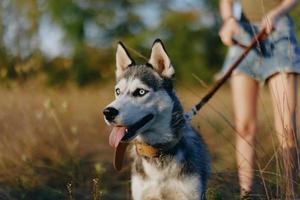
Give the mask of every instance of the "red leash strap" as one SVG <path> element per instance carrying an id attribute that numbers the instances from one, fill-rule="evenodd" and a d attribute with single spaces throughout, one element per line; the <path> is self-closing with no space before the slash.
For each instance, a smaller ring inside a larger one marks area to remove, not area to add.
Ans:
<path id="1" fill-rule="evenodd" d="M 249 47 L 246 45 L 242 44 L 236 40 L 234 39 L 232 39 L 233 44 L 238 46 L 244 49 L 247 49 Z"/>
<path id="2" fill-rule="evenodd" d="M 241 47 L 246 49 L 244 51 L 239 57 L 228 70 L 221 79 L 219 79 L 216 83 L 200 101 L 200 102 L 195 105 L 190 112 L 186 113 L 185 112 L 185 117 L 187 120 L 191 120 L 193 116 L 197 114 L 197 113 L 211 98 L 218 90 L 230 77 L 232 73 L 238 66 L 241 62 L 247 55 L 253 47 L 257 45 L 258 41 L 262 41 L 262 40 L 266 39 L 267 35 L 266 30 L 264 29 L 255 36 L 253 38 L 249 46 L 246 46 L 242 45 Z"/>

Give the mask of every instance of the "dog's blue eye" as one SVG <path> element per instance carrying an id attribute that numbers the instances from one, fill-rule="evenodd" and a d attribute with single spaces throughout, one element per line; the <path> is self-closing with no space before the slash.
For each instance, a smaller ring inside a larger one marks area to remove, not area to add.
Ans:
<path id="1" fill-rule="evenodd" d="M 116 87 L 115 92 L 117 96 L 120 95 L 120 90 L 121 89 L 117 88 Z"/>
<path id="2" fill-rule="evenodd" d="M 148 91 L 144 89 L 139 88 L 137 89 L 133 92 L 133 96 L 136 97 L 141 97 L 148 93 L 150 91 Z"/>

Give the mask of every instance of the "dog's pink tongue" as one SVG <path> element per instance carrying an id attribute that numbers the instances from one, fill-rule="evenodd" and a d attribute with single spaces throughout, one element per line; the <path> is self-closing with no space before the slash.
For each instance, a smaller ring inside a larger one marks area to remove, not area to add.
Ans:
<path id="1" fill-rule="evenodd" d="M 119 144 L 124 135 L 125 135 L 126 127 L 114 127 L 111 132 L 109 139 L 109 143 L 112 147 L 117 148 L 117 147 Z"/>

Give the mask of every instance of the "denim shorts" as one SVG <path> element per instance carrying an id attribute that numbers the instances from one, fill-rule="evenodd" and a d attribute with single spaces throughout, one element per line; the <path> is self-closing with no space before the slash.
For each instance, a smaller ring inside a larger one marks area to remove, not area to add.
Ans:
<path id="1" fill-rule="evenodd" d="M 260 43 L 250 51 L 234 72 L 234 74 L 241 73 L 248 75 L 259 82 L 264 83 L 268 78 L 277 73 L 283 72 L 288 73 L 300 73 L 300 48 L 297 41 L 292 21 L 289 16 L 283 16 L 277 23 L 273 32 L 269 34 L 268 38 Z M 254 35 L 259 32 L 259 23 L 255 23 L 251 24 L 246 22 L 239 21 L 240 29 L 240 33 L 233 38 L 243 45 L 249 45 Z M 243 53 L 244 49 L 236 45 L 234 45 L 229 48 L 221 73 L 223 75 L 238 58 Z"/>

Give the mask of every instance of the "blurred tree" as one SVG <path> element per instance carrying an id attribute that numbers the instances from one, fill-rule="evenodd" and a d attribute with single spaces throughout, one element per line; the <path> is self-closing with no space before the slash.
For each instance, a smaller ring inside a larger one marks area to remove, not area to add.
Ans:
<path id="1" fill-rule="evenodd" d="M 87 53 L 87 38 L 90 31 L 95 31 L 100 35 L 102 32 L 105 42 L 101 41 L 97 43 L 97 36 L 96 39 L 96 43 L 90 45 L 95 46 L 101 49 L 106 48 L 100 45 L 110 44 L 116 38 L 124 38 L 130 35 L 137 34 L 146 28 L 140 16 L 139 16 L 134 12 L 134 8 L 140 4 L 144 4 L 146 1 L 133 0 L 131 1 L 119 1 L 115 0 L 109 1 L 102 1 L 88 0 L 83 2 L 81 1 L 64 0 L 62 1 L 47 1 L 47 12 L 49 12 L 52 19 L 64 30 L 65 36 L 65 40 L 72 44 L 73 52 L 73 61 L 72 71 L 74 75 L 74 79 L 79 85 L 83 85 L 92 81 L 100 79 L 100 74 L 99 65 L 104 65 L 101 67 L 107 67 L 113 64 L 111 59 L 103 59 L 104 62 L 96 63 L 91 63 L 89 59 L 90 54 L 97 53 L 97 51 Z M 95 30 L 90 30 L 88 25 L 92 24 Z M 110 61 L 108 63 L 104 61 Z"/>
<path id="2" fill-rule="evenodd" d="M 293 20 L 295 27 L 297 35 L 298 41 L 300 41 L 300 21 L 297 19 L 300 19 L 300 7 L 299 5 L 295 7 L 291 12 L 291 16 L 293 19 Z"/>
<path id="3" fill-rule="evenodd" d="M 164 40 L 177 71 L 177 78 L 192 83 L 196 80 L 190 77 L 193 73 L 205 81 L 210 81 L 213 75 L 222 64 L 225 48 L 219 41 L 218 30 L 220 23 L 217 0 L 188 1 L 188 2 L 165 0 L 154 1 L 146 0 L 127 0 L 123 1 L 115 0 L 61 0 L 57 1 L 51 0 L 2 0 L 0 4 L 0 79 L 7 78 L 31 77 L 29 75 L 41 71 L 46 73 L 50 84 L 62 84 L 70 80 L 74 81 L 79 85 L 84 85 L 101 79 L 106 80 L 113 75 L 114 67 L 114 49 L 117 41 L 122 39 L 136 60 L 144 63 L 149 55 L 149 48 L 156 37 Z M 296 7 L 291 14 L 295 19 L 299 18 L 300 8 Z M 299 22 L 295 20 L 298 36 L 300 33 Z M 59 38 L 61 33 L 61 40 L 54 42 L 53 35 Z M 49 44 L 43 50 L 41 46 L 45 43 Z M 50 49 L 54 50 L 54 56 L 50 56 Z"/>
<path id="4" fill-rule="evenodd" d="M 160 26 L 164 27 L 162 35 L 167 35 L 166 42 L 168 51 L 171 56 L 177 72 L 177 78 L 189 83 L 193 83 L 197 80 L 191 77 L 193 73 L 205 81 L 211 81 L 211 77 L 218 69 L 222 62 L 222 58 L 223 50 L 220 42 L 218 39 L 218 32 L 211 27 L 203 27 L 199 21 L 200 17 L 200 13 L 196 10 L 186 11 L 187 12 L 169 11 L 162 19 Z"/>

